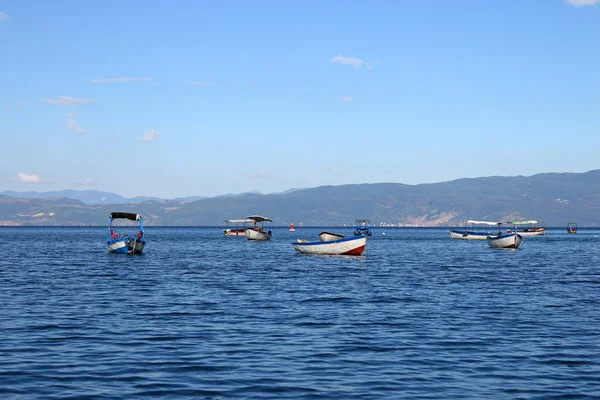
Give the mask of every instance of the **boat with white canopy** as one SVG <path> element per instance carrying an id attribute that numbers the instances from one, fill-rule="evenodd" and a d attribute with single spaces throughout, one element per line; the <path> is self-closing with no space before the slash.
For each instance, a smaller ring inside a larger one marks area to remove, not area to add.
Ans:
<path id="1" fill-rule="evenodd" d="M 228 237 L 229 236 L 237 237 L 238 236 L 246 236 L 246 229 L 250 228 L 254 221 L 250 219 L 228 219 L 230 220 L 225 220 L 227 228 L 223 229 L 224 236 Z"/>
<path id="2" fill-rule="evenodd" d="M 486 240 L 490 236 L 495 237 L 498 233 L 492 233 L 489 229 L 493 226 L 500 227 L 501 223 L 499 222 L 482 221 L 474 220 L 468 220 L 466 224 L 464 229 L 454 229 L 450 231 L 450 236 L 452 239 L 475 240 Z M 481 227 L 488 227 L 489 230 L 485 230 Z"/>

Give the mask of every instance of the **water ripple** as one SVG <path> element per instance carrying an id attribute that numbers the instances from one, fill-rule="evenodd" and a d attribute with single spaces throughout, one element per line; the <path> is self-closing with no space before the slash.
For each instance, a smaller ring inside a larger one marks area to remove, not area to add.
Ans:
<path id="1" fill-rule="evenodd" d="M 241 238 L 223 238 L 220 228 L 148 228 L 148 252 L 142 257 L 119 257 L 106 254 L 102 228 L 0 228 L 0 303 L 3 307 L 0 316 L 0 397 L 4 399 L 39 398 L 86 399 L 177 398 L 204 399 L 334 399 L 547 398 L 584 399 L 600 397 L 600 295 L 600 248 L 596 232 L 569 235 L 550 230 L 544 238 L 527 238 L 518 252 L 493 251 L 484 243 L 450 240 L 445 229 L 386 229 L 386 236 L 372 236 L 367 257 L 311 257 L 294 253 L 291 243 L 298 237 L 316 237 L 321 228 L 275 229 L 271 243 L 251 243 Z M 72 249 L 75 236 L 78 250 Z"/>

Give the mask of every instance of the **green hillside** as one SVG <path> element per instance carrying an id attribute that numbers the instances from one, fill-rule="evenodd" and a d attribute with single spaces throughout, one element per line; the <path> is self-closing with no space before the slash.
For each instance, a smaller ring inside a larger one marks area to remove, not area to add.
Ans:
<path id="1" fill-rule="evenodd" d="M 585 173 L 552 173 L 535 175 L 530 177 L 490 177 L 458 180 L 432 184 L 408 185 L 396 183 L 362 184 L 319 187 L 269 195 L 247 194 L 236 196 L 203 199 L 191 202 L 170 200 L 150 201 L 134 204 L 104 205 L 88 205 L 73 199 L 17 199 L 0 195 L 0 225 L 104 225 L 110 211 L 127 211 L 143 214 L 147 225 L 198 226 L 223 225 L 224 219 L 241 218 L 254 213 L 272 218 L 276 225 L 286 225 L 292 222 L 298 225 L 313 226 L 351 225 L 356 218 L 370 219 L 374 225 L 387 224 L 398 226 L 458 226 L 468 219 L 480 219 L 504 221 L 515 219 L 537 219 L 547 226 L 566 226 L 567 222 L 575 221 L 581 226 L 600 227 L 600 169 Z"/>

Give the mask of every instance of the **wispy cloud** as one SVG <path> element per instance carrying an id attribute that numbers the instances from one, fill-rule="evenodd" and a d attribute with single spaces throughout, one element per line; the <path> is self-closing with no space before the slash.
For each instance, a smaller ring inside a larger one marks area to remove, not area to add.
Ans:
<path id="1" fill-rule="evenodd" d="M 42 101 L 51 104 L 62 106 L 74 107 L 78 105 L 84 105 L 96 102 L 90 99 L 78 98 L 71 97 L 65 96 L 61 96 L 56 99 L 47 99 Z"/>
<path id="2" fill-rule="evenodd" d="M 214 86 L 214 84 L 210 82 L 204 81 L 185 81 L 184 84 L 188 85 L 192 85 L 204 87 L 209 87 Z"/>
<path id="3" fill-rule="evenodd" d="M 323 172 L 330 173 L 334 173 L 333 169 L 332 169 L 328 167 L 321 167 L 321 169 L 319 169 Z"/>
<path id="4" fill-rule="evenodd" d="M 84 129 L 76 125 L 75 121 L 76 115 L 70 112 L 67 116 L 67 126 L 74 131 L 79 134 L 81 134 L 85 133 Z"/>
<path id="5" fill-rule="evenodd" d="M 343 96 L 338 99 L 345 102 L 349 102 L 353 101 L 352 97 L 348 96 Z"/>
<path id="6" fill-rule="evenodd" d="M 12 17 L 5 13 L 1 11 L 0 12 L 0 23 L 1 23 L 8 20 L 12 18 Z"/>
<path id="7" fill-rule="evenodd" d="M 151 142 L 159 139 L 160 135 L 159 132 L 151 129 L 144 133 L 142 137 L 138 139 L 138 141 L 143 142 Z"/>
<path id="8" fill-rule="evenodd" d="M 43 180 L 39 175 L 35 174 L 16 173 L 17 176 L 16 181 L 22 183 L 24 183 L 39 184 L 43 182 Z"/>
<path id="9" fill-rule="evenodd" d="M 578 7 L 585 6 L 594 6 L 598 4 L 600 4 L 600 0 L 566 0 L 566 3 L 570 4 L 570 5 Z"/>
<path id="10" fill-rule="evenodd" d="M 245 176 L 251 179 L 271 179 L 271 176 L 267 175 L 257 172 L 249 172 L 245 174 Z"/>
<path id="11" fill-rule="evenodd" d="M 20 102 L 16 102 L 14 105 L 14 108 L 18 110 L 20 110 L 22 108 L 22 104 Z M 10 105 L 12 104 L 4 104 L 2 107 L 6 110 L 12 110 L 13 106 Z"/>
<path id="12" fill-rule="evenodd" d="M 90 178 L 83 178 L 85 179 L 78 180 L 74 180 L 73 183 L 79 186 L 95 186 L 96 184 L 94 180 Z"/>
<path id="13" fill-rule="evenodd" d="M 335 63 L 339 63 L 343 65 L 349 65 L 354 66 L 357 70 L 361 68 L 363 66 L 367 66 L 368 69 L 371 69 L 371 65 L 367 63 L 363 60 L 358 58 L 347 57 L 340 55 L 338 55 L 329 60 L 331 61 L 329 62 Z"/>
<path id="14" fill-rule="evenodd" d="M 90 82 L 94 84 L 119 83 L 127 82 L 146 81 L 152 81 L 152 79 L 147 77 L 134 77 L 124 76 L 126 77 L 107 78 L 103 78 L 93 79 Z"/>
<path id="15" fill-rule="evenodd" d="M 380 172 L 385 174 L 388 173 L 389 173 L 389 169 L 387 168 L 382 168 L 381 167 Z"/>

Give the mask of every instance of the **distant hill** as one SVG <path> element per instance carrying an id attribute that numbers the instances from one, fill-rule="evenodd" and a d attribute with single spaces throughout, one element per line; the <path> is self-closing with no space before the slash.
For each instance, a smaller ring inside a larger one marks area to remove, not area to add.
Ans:
<path id="1" fill-rule="evenodd" d="M 565 226 L 569 222 L 577 222 L 579 226 L 600 227 L 600 169 L 583 173 L 550 173 L 531 176 L 470 178 L 431 184 L 409 185 L 398 183 L 358 184 L 298 189 L 269 195 L 249 193 L 235 196 L 203 198 L 194 201 L 180 200 L 150 200 L 137 203 L 86 204 L 82 201 L 66 199 L 29 199 L 0 196 L 0 225 L 104 225 L 110 211 L 128 211 L 143 214 L 146 225 L 201 226 L 222 226 L 225 219 L 245 217 L 252 214 L 264 215 L 273 219 L 276 225 L 287 225 L 292 222 L 299 226 L 333 226 L 350 225 L 358 218 L 370 219 L 373 225 L 386 224 L 397 226 L 459 226 L 469 219 L 504 221 L 519 219 L 537 219 L 547 226 Z"/>
<path id="2" fill-rule="evenodd" d="M 1 192 L 1 194 L 15 198 L 37 199 L 60 198 L 66 198 L 78 200 L 83 203 L 91 205 L 96 204 L 117 204 L 136 203 L 151 200 L 159 200 L 159 198 L 142 196 L 131 198 L 126 198 L 118 194 L 93 190 L 85 190 L 81 191 L 75 190 L 63 190 L 59 191 L 39 192 L 32 191 L 24 192 L 7 191 Z"/>

